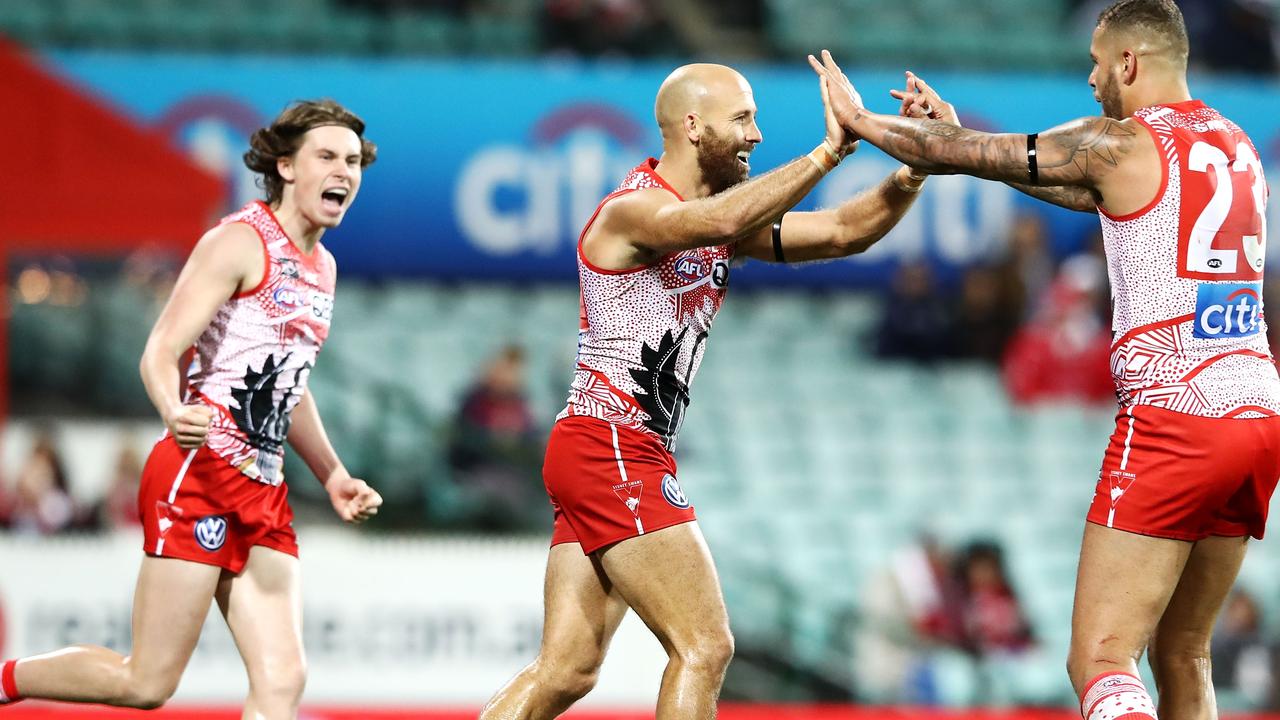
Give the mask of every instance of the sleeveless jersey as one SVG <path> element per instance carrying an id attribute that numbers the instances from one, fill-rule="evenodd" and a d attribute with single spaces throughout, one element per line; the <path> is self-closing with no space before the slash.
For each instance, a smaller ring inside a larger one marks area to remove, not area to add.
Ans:
<path id="1" fill-rule="evenodd" d="M 603 270 L 592 265 L 583 255 L 582 240 L 605 205 L 618 197 L 642 189 L 659 188 L 683 200 L 654 170 L 657 161 L 651 158 L 631 171 L 615 191 L 603 199 L 579 236 L 577 259 L 580 283 L 580 330 L 575 372 L 566 408 L 556 417 L 589 416 L 657 436 L 669 451 L 673 449 L 690 398 L 689 389 L 701 361 L 711 324 L 722 303 L 727 287 L 733 245 L 697 248 L 666 255 L 651 265 L 621 271 Z"/>
<path id="2" fill-rule="evenodd" d="M 1161 158 L 1163 178 L 1160 190 L 1149 206 L 1124 217 L 1100 212 L 1114 303 L 1111 366 L 1121 406 L 1150 405 L 1204 417 L 1259 417 L 1280 414 L 1280 381 L 1267 343 L 1262 300 L 1265 245 L 1265 206 L 1268 192 L 1257 152 L 1241 128 L 1201 102 L 1196 100 L 1144 108 L 1133 115 L 1153 135 Z"/>
<path id="3" fill-rule="evenodd" d="M 330 329 L 337 267 L 331 254 L 319 242 L 308 257 L 292 243 L 269 208 L 261 202 L 254 202 L 222 220 L 221 224 L 240 222 L 251 226 L 262 239 L 266 268 L 259 286 L 226 300 L 192 349 L 194 357 L 187 373 L 187 400 L 211 406 L 215 412 L 206 442 L 207 447 L 249 477 L 274 486 L 282 482 L 283 447 L 290 424 L 291 412 L 303 395 L 310 372 Z"/>

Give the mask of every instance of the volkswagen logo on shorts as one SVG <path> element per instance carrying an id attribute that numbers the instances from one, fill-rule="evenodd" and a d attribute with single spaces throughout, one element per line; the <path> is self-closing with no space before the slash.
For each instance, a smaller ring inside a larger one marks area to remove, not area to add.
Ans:
<path id="1" fill-rule="evenodd" d="M 227 521 L 221 516 L 207 516 L 196 523 L 194 531 L 195 537 L 200 546 L 207 551 L 214 552 L 220 549 L 225 542 L 227 529 Z"/>
<path id="2" fill-rule="evenodd" d="M 677 508 L 682 509 L 688 508 L 690 504 L 676 478 L 670 474 L 666 474 L 663 478 L 661 488 L 662 494 L 669 504 Z"/>

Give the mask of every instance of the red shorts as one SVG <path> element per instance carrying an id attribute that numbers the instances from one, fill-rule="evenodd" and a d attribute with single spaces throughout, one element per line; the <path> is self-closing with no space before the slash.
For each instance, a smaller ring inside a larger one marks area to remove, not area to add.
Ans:
<path id="1" fill-rule="evenodd" d="M 1280 473 L 1280 417 L 1252 419 L 1207 418 L 1141 405 L 1121 410 L 1103 462 L 1098 484 L 1087 518 L 1090 522 L 1144 535 L 1192 542 L 1210 536 L 1240 537 L 1247 535 L 1263 538 L 1269 503 Z"/>
<path id="2" fill-rule="evenodd" d="M 543 470 L 544 482 L 554 510 L 552 545 L 573 542 L 581 543 L 585 555 L 608 545 L 649 532 L 695 520 L 695 514 L 676 479 L 676 462 L 658 439 L 642 432 L 585 416 L 574 416 L 557 421 L 550 435 Z"/>
<path id="3" fill-rule="evenodd" d="M 144 552 L 155 556 L 175 558 L 223 567 L 234 573 L 240 572 L 247 561 L 251 546 L 260 545 L 297 557 L 298 547 L 292 524 L 293 514 L 287 499 L 287 485 L 272 486 L 250 479 L 204 446 L 194 451 L 180 449 L 173 437 L 168 435 L 155 445 L 143 470 L 139 495 L 139 511 L 144 531 Z"/>

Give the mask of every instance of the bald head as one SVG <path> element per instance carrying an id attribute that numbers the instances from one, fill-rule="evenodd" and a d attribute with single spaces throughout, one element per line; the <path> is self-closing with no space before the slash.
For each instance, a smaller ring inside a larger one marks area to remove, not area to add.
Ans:
<path id="1" fill-rule="evenodd" d="M 741 74 L 729 67 L 716 64 L 690 64 L 678 68 L 665 79 L 658 92 L 655 103 L 655 117 L 665 139 L 682 133 L 685 118 L 690 114 L 705 116 L 725 111 L 731 106 L 749 103 L 754 112 L 754 104 L 750 86 Z"/>

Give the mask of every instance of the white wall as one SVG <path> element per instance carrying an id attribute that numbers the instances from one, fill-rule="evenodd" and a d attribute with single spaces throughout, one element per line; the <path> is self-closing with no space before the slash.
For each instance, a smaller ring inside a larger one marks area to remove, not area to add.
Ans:
<path id="1" fill-rule="evenodd" d="M 541 624 L 541 591 L 547 547 L 539 541 L 373 539 L 346 529 L 301 529 L 306 643 L 310 668 L 307 695 L 308 702 L 448 704 L 477 707 L 536 654 Z M 0 535 L 0 617 L 7 637 L 0 639 L 0 659 L 46 651 L 71 643 L 97 643 L 125 650 L 129 645 L 130 611 L 136 572 L 142 557 L 140 536 L 126 533 L 93 538 L 25 539 Z M 655 698 L 666 656 L 658 643 L 632 613 L 614 641 L 599 684 L 587 701 L 597 705 L 650 707 Z M 221 617 L 213 609 L 176 700 L 236 702 L 246 689 L 242 665 Z"/>

